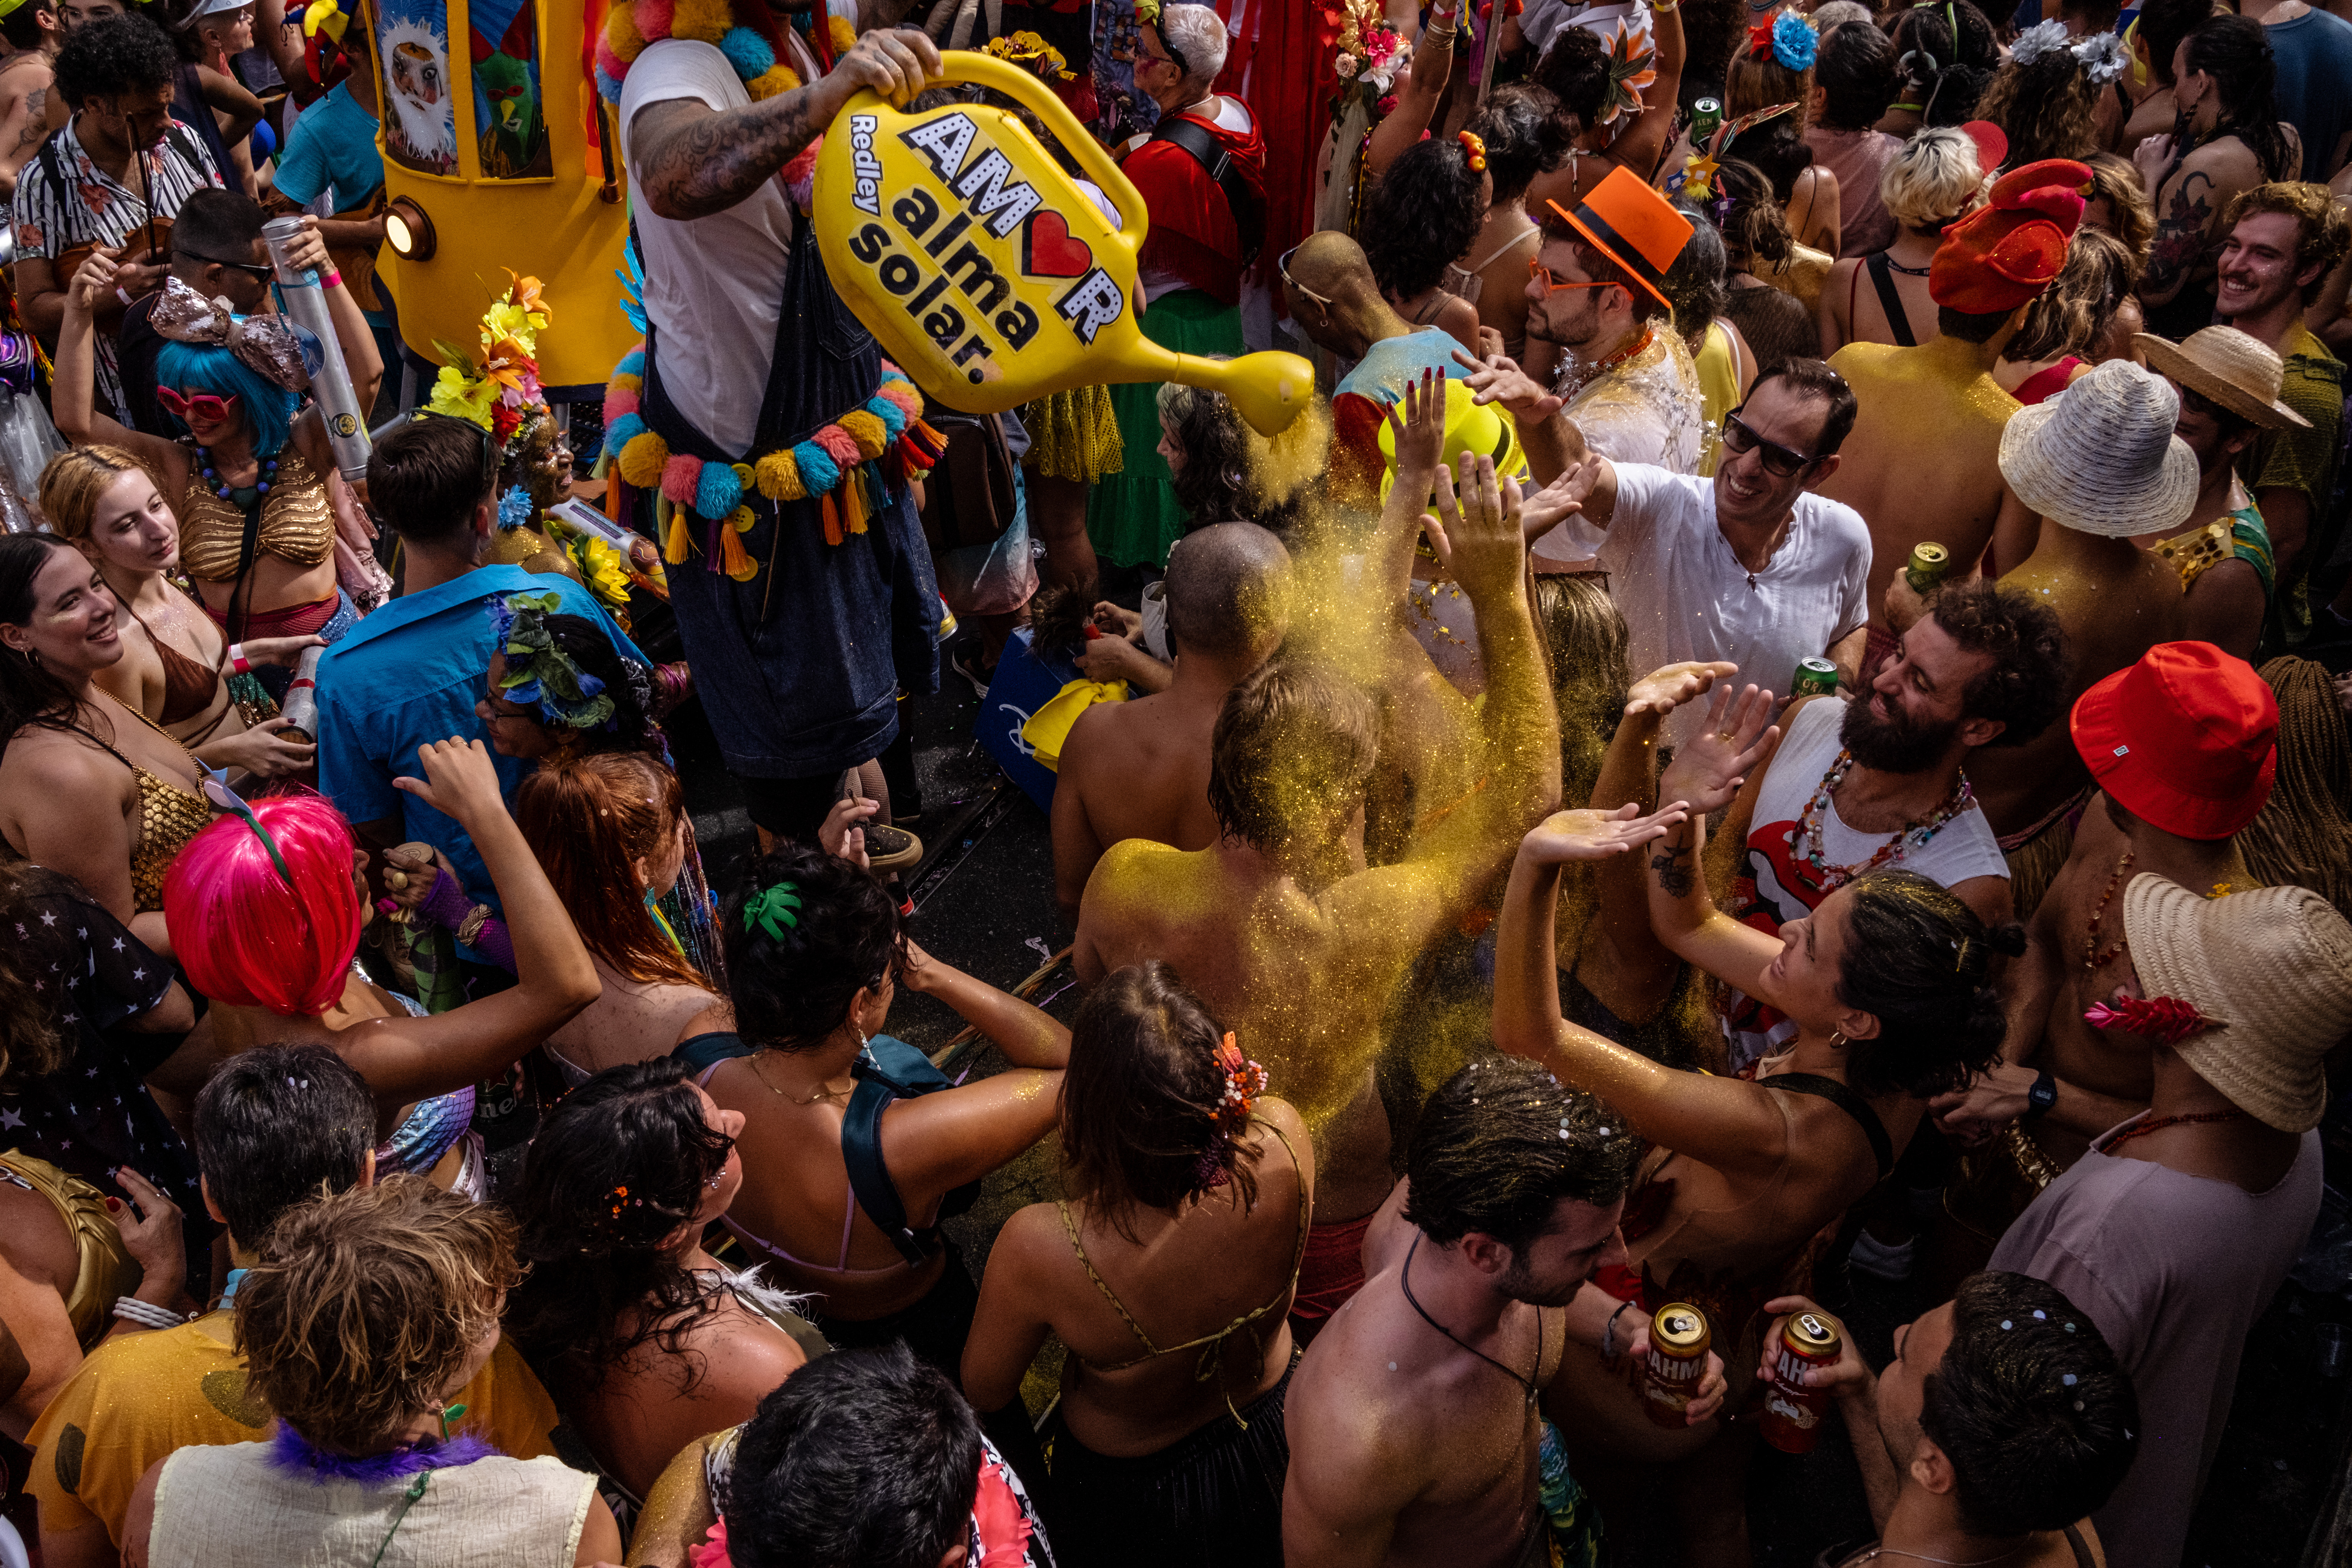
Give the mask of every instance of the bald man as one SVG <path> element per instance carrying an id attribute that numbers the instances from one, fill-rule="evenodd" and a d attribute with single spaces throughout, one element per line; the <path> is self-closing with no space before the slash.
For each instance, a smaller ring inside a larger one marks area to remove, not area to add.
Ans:
<path id="1" fill-rule="evenodd" d="M 1291 558 L 1278 537 L 1252 522 L 1227 522 L 1198 530 L 1179 541 L 1170 557 L 1165 589 L 1174 666 L 1168 689 L 1124 702 L 1094 704 L 1078 718 L 1062 752 L 1052 814 L 1056 896 L 1065 919 L 1075 931 L 1086 883 L 1107 848 L 1125 838 L 1141 838 L 1194 852 L 1215 842 L 1220 829 L 1207 797 L 1213 726 L 1225 693 L 1270 658 L 1287 630 L 1292 586 Z"/>

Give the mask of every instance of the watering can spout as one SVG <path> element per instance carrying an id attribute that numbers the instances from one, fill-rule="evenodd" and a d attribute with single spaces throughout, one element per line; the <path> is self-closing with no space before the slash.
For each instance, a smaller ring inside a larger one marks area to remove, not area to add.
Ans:
<path id="1" fill-rule="evenodd" d="M 1270 438 L 1281 433 L 1307 405 L 1316 392 L 1313 365 L 1299 355 L 1270 350 L 1227 361 L 1177 354 L 1175 369 L 1161 378 L 1209 388 L 1225 395 L 1257 434 Z"/>

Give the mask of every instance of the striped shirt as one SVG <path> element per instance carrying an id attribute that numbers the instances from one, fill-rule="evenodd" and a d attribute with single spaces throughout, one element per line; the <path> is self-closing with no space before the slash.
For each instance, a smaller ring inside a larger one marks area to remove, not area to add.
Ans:
<path id="1" fill-rule="evenodd" d="M 12 209 L 17 256 L 55 259 L 70 248 L 97 243 L 111 247 L 131 243 L 144 248 L 142 232 L 150 214 L 144 195 L 127 188 L 93 163 L 71 123 L 53 135 L 49 146 L 26 163 L 19 176 Z M 224 182 L 194 131 L 174 120 L 162 143 L 146 153 L 145 186 L 152 191 L 154 216 L 170 219 L 192 192 Z M 96 341 L 97 405 L 127 425 L 131 419 L 123 398 L 115 342 L 102 332 Z M 58 189 L 50 170 L 57 169 L 74 188 L 69 195 Z M 71 279 L 60 274 L 54 283 L 62 291 Z"/>

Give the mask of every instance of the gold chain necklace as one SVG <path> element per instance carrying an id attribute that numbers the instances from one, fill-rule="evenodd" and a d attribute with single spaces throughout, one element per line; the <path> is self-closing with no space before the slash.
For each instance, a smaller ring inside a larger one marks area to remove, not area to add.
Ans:
<path id="1" fill-rule="evenodd" d="M 854 1094 L 855 1084 L 848 1089 L 836 1089 L 822 1085 L 816 1093 L 804 1099 L 794 1096 L 786 1090 L 776 1087 L 767 1077 L 761 1066 L 761 1060 L 767 1053 L 762 1050 L 754 1053 L 751 1059 L 752 1069 L 761 1084 L 773 1095 L 797 1106 L 812 1105 L 823 1100 Z"/>

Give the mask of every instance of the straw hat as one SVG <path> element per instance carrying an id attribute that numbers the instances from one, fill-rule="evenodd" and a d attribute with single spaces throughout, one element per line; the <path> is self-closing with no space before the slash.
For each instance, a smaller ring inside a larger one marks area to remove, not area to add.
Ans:
<path id="1" fill-rule="evenodd" d="M 1999 448 L 1999 468 L 2019 499 L 2044 517 L 2085 532 L 2114 538 L 2134 537 L 2171 528 L 2188 519 L 2200 487 L 2200 469 L 2193 451 L 2172 433 L 2179 415 L 2179 395 L 2159 377 L 2125 360 L 2101 363 L 2043 404 L 2020 409 L 2004 426 Z"/>
<path id="2" fill-rule="evenodd" d="M 2284 365 L 2278 354 L 2263 342 L 2235 328 L 2217 325 L 2201 329 L 2179 343 L 2149 332 L 2135 333 L 2134 342 L 2153 369 L 2262 428 L 2310 427 L 2309 421 L 2280 400 Z"/>
<path id="3" fill-rule="evenodd" d="M 2300 1133 L 2317 1126 L 2328 1100 L 2323 1058 L 2352 1026 L 2352 926 L 2318 894 L 2307 889 L 2271 887 L 2209 900 L 2161 876 L 2145 872 L 2132 879 L 2124 899 L 2125 927 L 2141 990 L 2147 998 L 2173 997 L 2191 1005 L 2211 1026 L 2177 1041 L 2173 1047 L 2189 1067 L 2243 1110 L 2275 1129 Z"/>
<path id="4" fill-rule="evenodd" d="M 1549 209 L 1671 311 L 1673 304 L 1663 290 L 1663 280 L 1693 234 L 1692 222 L 1636 174 L 1622 167 L 1611 172 L 1571 213 L 1555 201 L 1547 202 Z"/>

